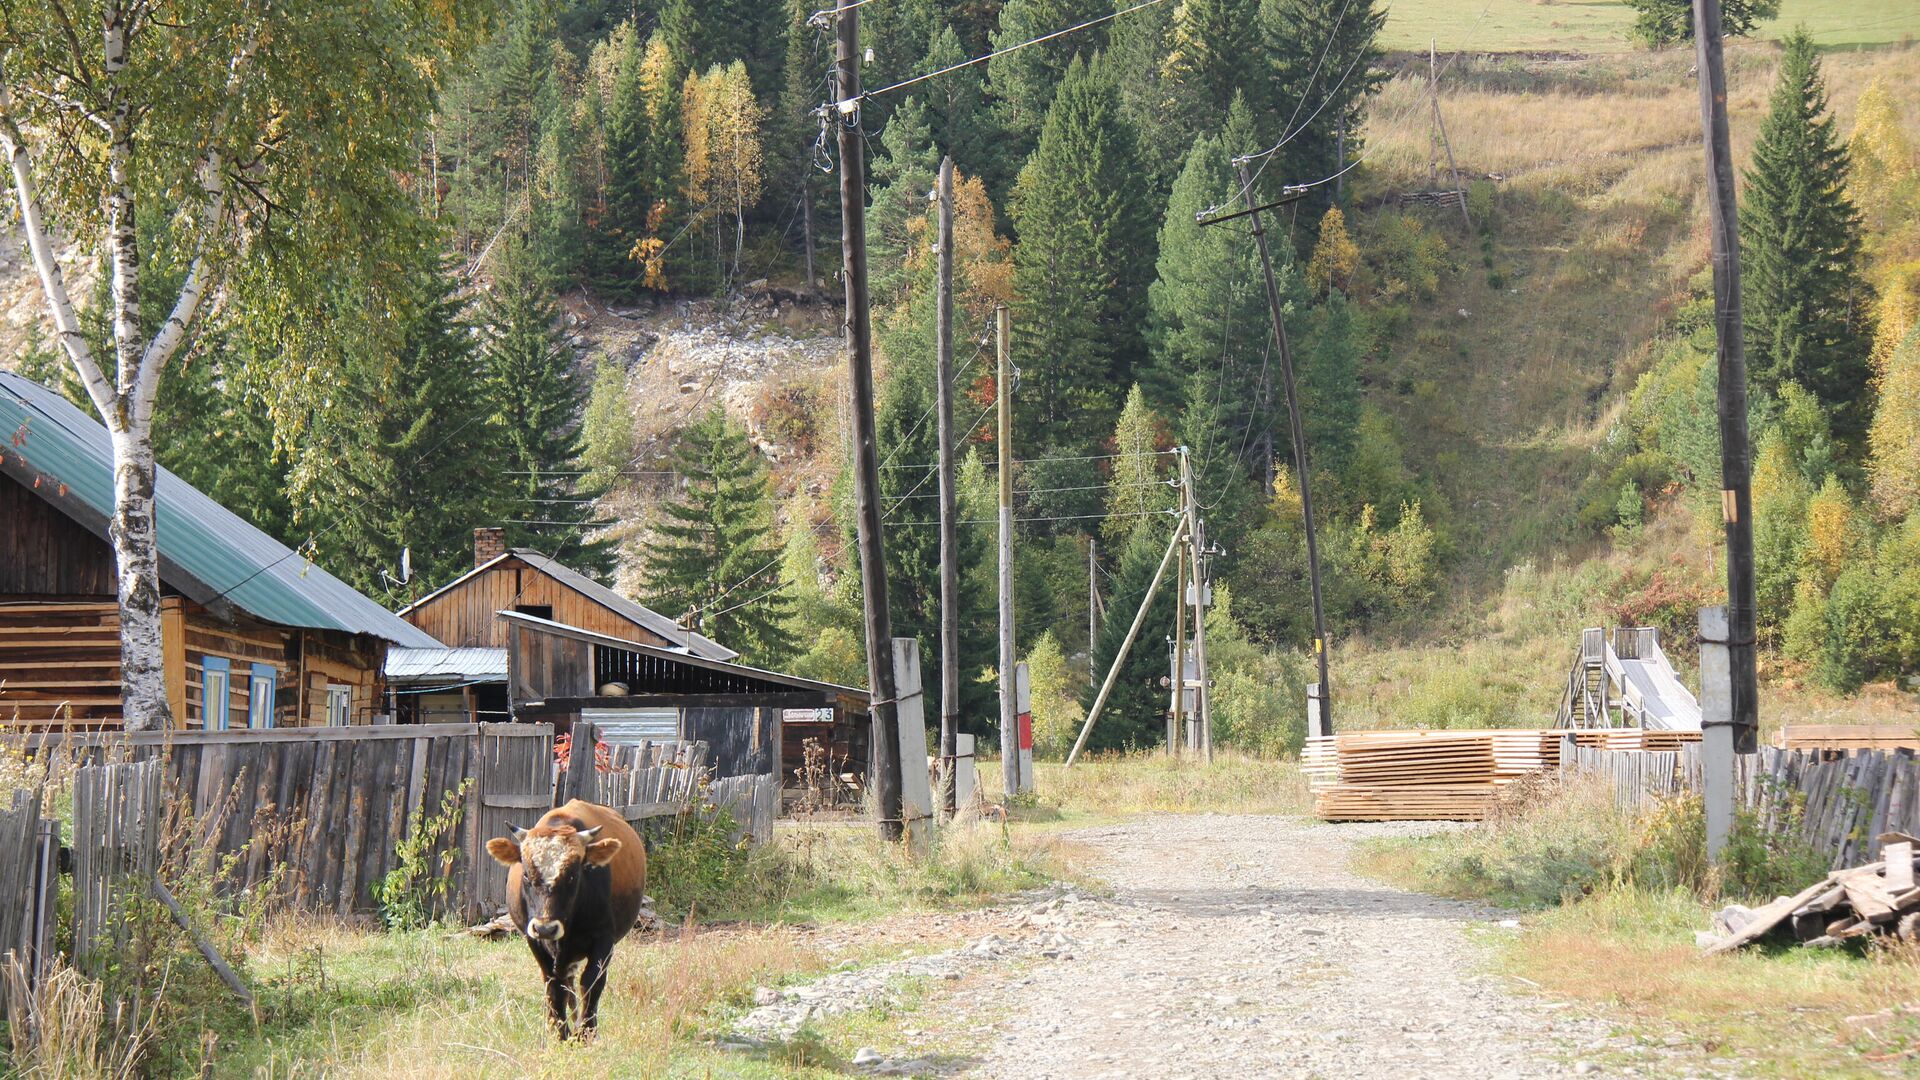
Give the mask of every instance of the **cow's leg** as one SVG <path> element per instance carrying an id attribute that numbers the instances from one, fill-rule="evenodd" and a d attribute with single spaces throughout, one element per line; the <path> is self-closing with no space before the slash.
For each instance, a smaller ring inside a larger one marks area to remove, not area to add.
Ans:
<path id="1" fill-rule="evenodd" d="M 598 1004 L 605 986 L 607 970 L 613 946 L 609 945 L 595 949 L 588 959 L 582 974 L 581 983 L 583 994 L 583 1002 L 580 1025 L 583 1036 L 588 1036 L 596 1029 Z"/>
<path id="2" fill-rule="evenodd" d="M 563 1041 L 570 1036 L 567 1014 L 568 1003 L 573 993 L 568 984 L 568 970 L 548 948 L 540 942 L 529 939 L 529 944 L 543 975 L 545 985 L 549 1024 Z"/>

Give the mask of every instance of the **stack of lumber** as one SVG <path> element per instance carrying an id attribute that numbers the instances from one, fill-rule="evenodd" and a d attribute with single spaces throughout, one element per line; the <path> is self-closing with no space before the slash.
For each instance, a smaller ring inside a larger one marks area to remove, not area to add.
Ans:
<path id="1" fill-rule="evenodd" d="M 1562 732 L 1549 730 L 1501 730 L 1482 730 L 1348 732 L 1309 739 L 1301 760 L 1313 791 L 1316 816 L 1326 820 L 1355 821 L 1410 820 L 1478 820 L 1486 816 L 1501 786 L 1557 766 Z"/>
<path id="2" fill-rule="evenodd" d="M 1920 840 L 1903 833 L 1881 834 L 1882 861 L 1832 873 L 1793 897 L 1782 897 L 1756 911 L 1735 905 L 1715 914 L 1716 927 L 1725 935 L 1705 946 L 1707 956 L 1765 940 L 1794 941 L 1811 946 L 1831 946 L 1851 938 L 1875 934 L 1893 934 L 1909 940 L 1920 940 L 1920 885 L 1916 885 L 1916 851 Z"/>
<path id="3" fill-rule="evenodd" d="M 1908 749 L 1920 751 L 1920 730 L 1911 725 L 1841 725 L 1808 724 L 1804 725 L 1787 725 L 1775 733 L 1773 740 L 1775 746 L 1782 749 L 1882 750 Z"/>
<path id="4" fill-rule="evenodd" d="M 1684 745 L 1701 742 L 1701 732 L 1696 730 L 1673 730 L 1630 728 L 1590 729 L 1560 732 L 1573 735 L 1578 745 L 1612 751 L 1678 752 L 1682 750 Z"/>

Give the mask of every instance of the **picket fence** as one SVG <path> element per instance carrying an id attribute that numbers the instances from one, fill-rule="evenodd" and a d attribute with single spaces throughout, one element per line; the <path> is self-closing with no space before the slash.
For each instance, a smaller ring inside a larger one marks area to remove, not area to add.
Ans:
<path id="1" fill-rule="evenodd" d="M 1736 755 L 1735 789 L 1740 811 L 1755 815 L 1760 828 L 1768 834 L 1791 830 L 1837 869 L 1868 863 L 1879 856 L 1879 836 L 1892 831 L 1920 836 L 1920 762 L 1911 750 L 1786 750 L 1764 746 L 1756 754 Z M 1699 790 L 1703 781 L 1700 748 L 1696 743 L 1677 752 L 1613 751 L 1562 744 L 1561 771 L 1585 771 L 1609 778 L 1619 805 L 1637 807 L 1678 792 Z"/>

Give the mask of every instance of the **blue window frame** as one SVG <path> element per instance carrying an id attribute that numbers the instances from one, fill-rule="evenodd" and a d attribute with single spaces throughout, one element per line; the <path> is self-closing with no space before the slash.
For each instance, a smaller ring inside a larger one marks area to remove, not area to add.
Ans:
<path id="1" fill-rule="evenodd" d="M 253 663 L 250 667 L 248 706 L 248 726 L 252 728 L 270 728 L 274 726 L 273 716 L 277 674 L 276 669 L 268 664 Z"/>
<path id="2" fill-rule="evenodd" d="M 212 656 L 203 656 L 201 660 L 203 672 L 202 677 L 202 709 L 203 727 L 207 730 L 227 730 L 229 726 L 229 716 L 231 685 L 231 667 L 228 659 Z"/>

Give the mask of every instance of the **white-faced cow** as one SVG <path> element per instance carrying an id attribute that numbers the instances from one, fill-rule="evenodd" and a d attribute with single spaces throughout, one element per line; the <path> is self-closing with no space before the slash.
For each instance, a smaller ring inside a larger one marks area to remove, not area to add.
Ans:
<path id="1" fill-rule="evenodd" d="M 576 799 L 545 814 L 531 829 L 514 828 L 512 838 L 491 838 L 486 850 L 509 868 L 508 907 L 513 924 L 524 934 L 544 976 L 550 1021 L 562 1039 L 569 1037 L 569 1003 L 576 1005 L 578 1030 L 583 1037 L 593 1032 L 612 949 L 634 926 L 643 901 L 647 863 L 643 843 L 627 822 L 608 808 Z M 575 968 L 581 968 L 575 992 Z"/>

